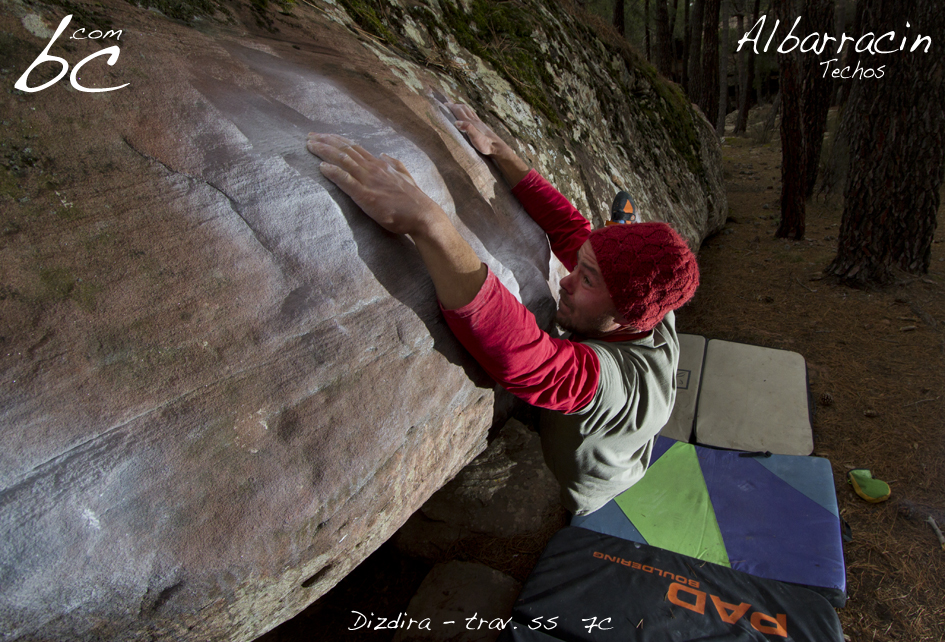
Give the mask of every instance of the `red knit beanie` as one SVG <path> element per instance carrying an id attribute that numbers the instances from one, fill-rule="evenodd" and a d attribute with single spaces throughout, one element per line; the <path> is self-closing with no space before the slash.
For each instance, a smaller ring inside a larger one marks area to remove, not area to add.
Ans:
<path id="1" fill-rule="evenodd" d="M 589 239 L 608 291 L 619 313 L 638 331 L 649 331 L 659 323 L 667 312 L 679 308 L 692 297 L 699 283 L 699 272 L 696 259 L 686 243 L 669 225 L 661 222 L 640 223 L 608 226 L 593 231 Z"/>

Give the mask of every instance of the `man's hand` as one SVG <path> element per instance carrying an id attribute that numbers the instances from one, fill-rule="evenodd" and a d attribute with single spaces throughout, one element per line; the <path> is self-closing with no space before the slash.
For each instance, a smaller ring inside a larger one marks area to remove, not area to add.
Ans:
<path id="1" fill-rule="evenodd" d="M 494 156 L 511 151 L 506 143 L 487 125 L 480 119 L 471 108 L 466 105 L 454 103 L 445 103 L 456 119 L 456 127 L 461 131 L 466 134 L 470 142 L 476 150 L 487 156 Z"/>
<path id="2" fill-rule="evenodd" d="M 474 148 L 482 154 L 493 158 L 510 187 L 514 187 L 529 171 L 529 167 L 514 151 L 510 146 L 506 143 L 466 105 L 453 103 L 445 103 L 456 119 L 456 127 L 465 134 Z"/>
<path id="3" fill-rule="evenodd" d="M 445 215 L 440 207 L 418 187 L 404 165 L 399 161 L 384 154 L 379 158 L 375 157 L 360 146 L 338 135 L 309 133 L 307 145 L 308 150 L 325 161 L 319 166 L 322 174 L 350 196 L 365 213 L 388 231 L 400 234 L 418 234 Z"/>
<path id="4" fill-rule="evenodd" d="M 338 135 L 309 133 L 307 145 L 308 150 L 324 160 L 319 167 L 322 173 L 352 198 L 365 213 L 390 232 L 411 235 L 431 277 L 439 299 L 445 309 L 456 309 L 466 305 L 475 298 L 487 276 L 487 269 L 470 245 L 464 240 L 440 206 L 420 190 L 402 163 L 386 155 L 377 158 L 361 147 Z"/>

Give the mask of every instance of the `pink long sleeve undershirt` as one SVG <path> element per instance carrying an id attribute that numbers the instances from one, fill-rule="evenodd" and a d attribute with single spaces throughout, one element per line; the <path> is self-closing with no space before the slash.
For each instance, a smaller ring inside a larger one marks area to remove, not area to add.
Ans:
<path id="1" fill-rule="evenodd" d="M 490 376 L 513 394 L 534 406 L 568 413 L 580 410 L 593 399 L 599 382 L 600 364 L 596 353 L 585 344 L 554 338 L 539 328 L 533 315 L 507 290 L 490 270 L 485 282 L 472 302 L 456 310 L 443 310 L 447 322 L 454 334 Z M 576 265 L 578 250 L 590 235 L 590 225 L 568 200 L 533 169 L 511 190 L 529 214 L 547 234 L 553 252 L 570 271 Z"/>

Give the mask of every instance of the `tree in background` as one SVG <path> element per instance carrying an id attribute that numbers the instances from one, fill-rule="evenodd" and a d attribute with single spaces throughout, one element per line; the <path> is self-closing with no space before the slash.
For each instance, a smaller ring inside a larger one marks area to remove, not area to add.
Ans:
<path id="1" fill-rule="evenodd" d="M 826 198 L 842 193 L 848 176 L 849 166 L 849 133 L 853 126 L 850 109 L 845 109 L 850 87 L 865 81 L 858 79 L 839 82 L 834 85 L 835 92 L 831 103 L 838 107 L 838 125 L 830 141 L 829 154 L 824 160 L 818 193 Z M 870 31 L 863 28 L 863 2 L 855 0 L 836 0 L 835 27 L 837 32 L 859 34 Z M 847 46 L 844 50 L 840 60 L 833 64 L 839 66 L 855 68 L 858 55 L 854 47 Z M 892 26 L 887 25 L 885 31 Z"/>
<path id="2" fill-rule="evenodd" d="M 830 102 L 832 84 L 820 63 L 830 58 L 826 48 L 819 57 L 813 50 L 803 53 L 803 66 L 799 61 L 799 47 L 786 54 L 779 54 L 781 110 L 782 170 L 781 218 L 776 237 L 802 239 L 805 233 L 806 201 L 811 197 L 816 179 Z M 801 16 L 806 22 L 804 33 L 832 34 L 834 25 L 834 11 L 833 0 L 805 0 Z M 792 0 L 775 0 L 777 15 L 786 29 L 790 29 L 796 18 Z"/>
<path id="3" fill-rule="evenodd" d="M 885 76 L 877 82 L 863 80 L 853 83 L 847 109 L 851 110 L 850 168 L 846 186 L 837 255 L 825 271 L 852 285 L 885 284 L 894 280 L 896 267 L 913 274 L 928 273 L 943 175 L 945 147 L 945 58 L 940 49 L 942 42 L 934 42 L 925 53 L 924 45 L 910 53 L 909 49 L 883 58 Z M 897 0 L 864 0 L 862 24 L 880 33 L 895 29 L 897 35 L 908 34 L 911 41 L 920 33 L 940 40 L 945 30 L 945 4 L 938 0 L 916 0 L 905 5 Z"/>
<path id="4" fill-rule="evenodd" d="M 657 69 L 665 78 L 672 78 L 673 74 L 673 54 L 672 35 L 669 25 L 669 13 L 667 4 L 667 0 L 656 0 L 656 12 L 657 28 L 656 33 L 657 37 L 656 60 Z"/>
<path id="5" fill-rule="evenodd" d="M 804 84 L 802 114 L 802 122 L 804 129 L 804 158 L 803 197 L 807 201 L 812 197 L 818 171 L 832 92 L 832 80 L 823 73 L 824 67 L 820 64 L 832 59 L 826 46 L 820 57 L 814 52 L 804 53 Z M 833 0 L 805 0 L 802 14 L 807 24 L 807 32 L 831 34 L 835 33 L 835 8 Z"/>
<path id="6" fill-rule="evenodd" d="M 781 172 L 781 220 L 775 236 L 779 238 L 791 237 L 798 241 L 804 237 L 805 229 L 805 203 L 804 199 L 805 155 L 803 132 L 803 124 L 801 120 L 801 81 L 796 49 L 785 54 L 779 53 L 781 120 L 780 128 L 782 155 Z M 773 0 L 772 4 L 778 20 L 789 29 L 796 17 L 794 12 L 792 0 Z"/>
<path id="7" fill-rule="evenodd" d="M 730 47 L 730 16 L 732 12 L 732 0 L 721 0 L 721 26 L 719 66 L 719 94 L 716 127 L 717 134 L 721 137 L 725 135 L 725 122 L 728 111 L 728 67 Z"/>
<path id="8" fill-rule="evenodd" d="M 692 36 L 692 26 L 690 18 L 690 7 L 691 3 L 687 0 L 684 0 L 684 32 L 683 55 L 681 68 L 682 82 L 683 89 L 690 97 L 689 88 L 689 65 Z"/>
<path id="9" fill-rule="evenodd" d="M 669 33 L 671 37 L 671 48 L 674 57 L 676 52 L 675 41 L 675 27 L 678 14 L 678 6 L 679 0 L 672 0 L 672 8 L 669 14 Z M 688 8 L 688 0 L 686 4 Z"/>
<path id="10" fill-rule="evenodd" d="M 625 36 L 625 9 L 624 0 L 615 0 L 612 22 L 615 28 L 621 36 Z"/>
<path id="11" fill-rule="evenodd" d="M 703 38 L 701 92 L 697 103 L 711 123 L 718 111 L 719 97 L 719 23 L 721 0 L 704 0 L 703 14 Z"/>
<path id="12" fill-rule="evenodd" d="M 649 7 L 649 0 L 645 0 L 644 17 L 645 50 L 647 60 L 651 60 L 650 28 Z"/>
<path id="13" fill-rule="evenodd" d="M 861 34 L 869 30 L 864 30 L 864 11 L 866 4 L 864 0 L 855 0 L 854 18 L 851 32 L 857 34 Z M 843 65 L 855 68 L 857 62 L 860 56 L 855 47 L 849 47 L 845 49 L 843 60 Z M 846 102 L 850 88 L 852 87 L 854 83 L 842 83 L 839 90 L 838 103 L 842 105 Z"/>
<path id="14" fill-rule="evenodd" d="M 749 49 L 743 48 L 739 55 L 739 59 L 741 63 L 739 77 L 738 112 L 734 133 L 737 134 L 745 132 L 747 128 L 749 110 L 751 106 L 750 93 L 754 83 L 755 71 L 755 56 L 749 53 Z M 754 0 L 754 8 L 750 24 L 754 25 L 760 17 L 760 0 Z M 746 30 L 739 14 L 739 21 L 738 32 L 740 37 Z"/>
<path id="15" fill-rule="evenodd" d="M 691 24 L 691 37 L 688 64 L 688 82 L 687 91 L 691 102 L 698 104 L 701 99 L 703 82 L 702 73 L 702 40 L 704 9 L 704 0 L 694 0 L 690 16 Z"/>

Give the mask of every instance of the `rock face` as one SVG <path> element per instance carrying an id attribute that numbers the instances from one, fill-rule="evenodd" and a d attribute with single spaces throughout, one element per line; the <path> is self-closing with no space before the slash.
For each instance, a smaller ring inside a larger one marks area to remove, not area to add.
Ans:
<path id="1" fill-rule="evenodd" d="M 410 4 L 414 9 L 312 0 L 281 13 L 258 4 L 233 6 L 187 24 L 116 0 L 70 7 L 74 17 L 47 53 L 68 62 L 71 73 L 35 94 L 12 90 L 69 13 L 11 0 L 0 8 L 2 155 L 0 167 L 0 423 L 0 635 L 7 640 L 249 640 L 301 611 L 391 535 L 427 498 L 486 446 L 486 432 L 509 411 L 509 398 L 485 378 L 442 323 L 429 278 L 409 240 L 386 234 L 321 177 L 303 142 L 308 131 L 337 132 L 404 161 L 420 186 L 442 204 L 486 263 L 545 325 L 551 321 L 559 272 L 540 233 L 492 170 L 463 140 L 427 89 L 473 105 L 489 122 L 521 138 L 521 151 L 591 215 L 603 213 L 617 185 L 631 189 L 648 217 L 672 221 L 695 244 L 720 223 L 726 207 L 709 126 L 648 70 L 613 52 L 553 4 L 535 4 L 528 27 L 548 48 L 545 68 L 575 64 L 558 82 L 523 100 L 496 69 L 477 55 L 468 27 L 484 2 Z M 62 63 L 44 62 L 28 76 L 33 89 L 55 78 Z M 118 40 L 81 39 L 97 30 L 122 30 Z M 95 55 L 108 45 L 121 51 L 111 67 Z M 112 92 L 86 93 L 73 87 L 106 88 L 128 84 Z M 687 122 L 661 125 L 667 109 Z"/>
<path id="2" fill-rule="evenodd" d="M 551 532 L 567 523 L 567 511 L 561 506 L 559 486 L 551 471 L 544 464 L 539 436 L 515 419 L 510 419 L 486 449 L 425 503 L 397 532 L 393 539 L 398 549 L 412 557 L 436 560 L 456 546 L 464 537 L 482 535 L 492 538 L 537 537 L 542 531 Z"/>

